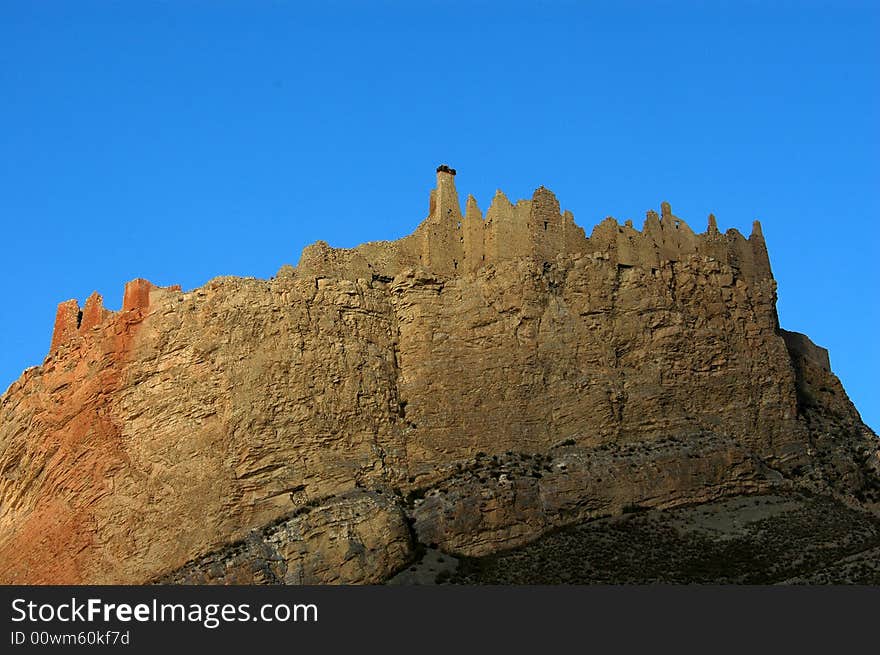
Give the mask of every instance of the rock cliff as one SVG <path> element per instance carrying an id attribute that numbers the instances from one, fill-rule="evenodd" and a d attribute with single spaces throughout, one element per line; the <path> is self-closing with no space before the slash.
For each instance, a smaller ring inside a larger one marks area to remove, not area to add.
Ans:
<path id="1" fill-rule="evenodd" d="M 283 583 L 378 582 L 407 565 L 421 542 L 470 557 L 524 544 L 552 528 L 638 506 L 664 508 L 775 489 L 807 488 L 866 505 L 878 500 L 878 444 L 830 370 L 827 353 L 804 336 L 780 329 L 775 309 L 776 287 L 759 223 L 747 239 L 734 230 L 721 233 L 711 215 L 706 232 L 697 234 L 664 203 L 660 215 L 649 211 L 642 230 L 606 218 L 587 236 L 546 188 L 513 205 L 499 191 L 484 218 L 472 197 L 461 214 L 452 168 L 439 167 L 427 217 L 410 237 L 343 250 L 320 242 L 305 249 L 297 268 L 285 266 L 273 280 L 218 278 L 191 292 L 130 281 L 119 313 L 104 310 L 100 296 L 60 304 L 47 360 L 24 373 L 0 399 L 0 583 L 278 582 Z"/>

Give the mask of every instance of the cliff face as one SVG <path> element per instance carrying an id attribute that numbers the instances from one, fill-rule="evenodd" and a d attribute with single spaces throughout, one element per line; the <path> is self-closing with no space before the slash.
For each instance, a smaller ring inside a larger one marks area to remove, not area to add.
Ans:
<path id="1" fill-rule="evenodd" d="M 280 582 L 377 582 L 406 564 L 419 540 L 462 554 L 482 554 L 524 543 L 552 527 L 622 510 L 632 504 L 661 508 L 794 484 L 873 501 L 878 447 L 817 349 L 807 338 L 778 329 L 775 286 L 759 224 L 748 240 L 734 231 L 719 233 L 712 217 L 705 234 L 696 234 L 664 204 L 660 217 L 650 212 L 641 232 L 606 218 L 588 238 L 546 189 L 513 206 L 499 193 L 484 219 L 471 198 L 462 218 L 452 172 L 440 169 L 428 217 L 410 237 L 341 251 L 320 243 L 305 249 L 297 269 L 286 268 L 273 280 L 219 278 L 196 290 L 159 289 L 140 279 L 128 284 L 121 312 L 108 312 L 94 295 L 81 312 L 76 301 L 61 303 L 48 359 L 11 386 L 0 402 L 0 583 Z"/>

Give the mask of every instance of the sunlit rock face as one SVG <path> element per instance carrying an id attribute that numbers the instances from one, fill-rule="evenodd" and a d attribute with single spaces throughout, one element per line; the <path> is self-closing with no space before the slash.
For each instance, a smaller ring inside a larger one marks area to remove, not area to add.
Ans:
<path id="1" fill-rule="evenodd" d="M 48 358 L 13 384 L 0 400 L 0 583 L 104 583 L 185 582 L 376 583 L 408 564 L 419 540 L 455 553 L 480 555 L 528 542 L 553 527 L 638 506 L 662 508 L 777 488 L 806 487 L 869 503 L 875 499 L 877 444 L 828 366 L 827 353 L 803 336 L 780 330 L 775 309 L 776 288 L 759 224 L 747 240 L 733 229 L 722 235 L 711 215 L 706 232 L 697 234 L 664 203 L 659 214 L 649 212 L 641 231 L 606 218 L 587 236 L 546 188 L 513 205 L 500 191 L 484 216 L 471 196 L 462 215 L 452 168 L 439 167 L 427 217 L 408 238 L 343 250 L 321 242 L 306 248 L 296 269 L 286 265 L 273 280 L 218 278 L 193 291 L 156 287 L 143 279 L 128 283 L 121 311 L 104 310 L 100 296 L 60 304 Z"/>

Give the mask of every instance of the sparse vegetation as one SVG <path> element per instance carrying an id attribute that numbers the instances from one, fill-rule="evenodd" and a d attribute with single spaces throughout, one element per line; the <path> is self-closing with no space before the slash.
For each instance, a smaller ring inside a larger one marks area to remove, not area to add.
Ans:
<path id="1" fill-rule="evenodd" d="M 600 519 L 557 530 L 524 547 L 479 558 L 462 558 L 457 571 L 443 582 L 462 584 L 645 584 L 656 583 L 689 584 L 880 584 L 880 521 L 874 515 L 850 508 L 828 497 L 799 495 L 788 498 L 762 498 L 734 500 L 665 511 L 636 509 L 624 517 Z M 713 520 L 723 522 L 725 511 L 741 518 L 751 512 L 759 517 L 723 535 L 710 527 Z"/>

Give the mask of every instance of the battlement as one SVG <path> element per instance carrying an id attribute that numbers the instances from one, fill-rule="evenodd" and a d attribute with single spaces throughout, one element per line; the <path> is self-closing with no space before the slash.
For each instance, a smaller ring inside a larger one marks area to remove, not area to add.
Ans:
<path id="1" fill-rule="evenodd" d="M 780 333 L 792 358 L 796 361 L 800 358 L 805 360 L 827 373 L 831 371 L 830 359 L 828 350 L 817 345 L 806 335 L 799 333 L 780 329 Z"/>
<path id="2" fill-rule="evenodd" d="M 57 311 L 50 348 L 50 354 L 63 345 L 101 326 L 110 318 L 134 312 L 144 313 L 151 305 L 151 295 L 157 292 L 172 292 L 181 290 L 180 286 L 158 287 L 144 279 L 139 278 L 126 283 L 123 296 L 123 305 L 120 312 L 114 312 L 103 307 L 103 297 L 96 290 L 87 299 L 82 310 L 76 298 L 59 303 Z"/>
<path id="3" fill-rule="evenodd" d="M 146 279 L 138 278 L 129 282 L 125 285 L 122 312 L 138 310 L 144 310 L 148 308 L 150 303 L 150 292 L 157 288 Z"/>
<path id="4" fill-rule="evenodd" d="M 349 249 L 332 248 L 323 240 L 304 248 L 295 275 L 390 281 L 403 270 L 420 268 L 438 276 L 453 277 L 473 273 L 488 265 L 524 258 L 549 263 L 561 255 L 602 253 L 604 259 L 621 267 L 658 268 L 665 263 L 696 255 L 714 258 L 735 268 L 738 277 L 751 281 L 773 278 L 759 221 L 755 221 L 748 240 L 733 228 L 722 234 L 713 215 L 709 214 L 707 230 L 699 235 L 673 213 L 669 202 L 662 202 L 660 214 L 650 209 L 640 231 L 628 220 L 622 226 L 611 216 L 600 222 L 588 237 L 569 211 L 562 211 L 555 194 L 541 185 L 530 198 L 513 203 L 498 189 L 484 216 L 474 196 L 468 195 L 463 215 L 455 183 L 456 170 L 444 164 L 438 167 L 436 185 L 430 194 L 428 215 L 412 234 L 396 241 L 372 242 Z M 81 309 L 76 299 L 61 302 L 57 310 L 50 352 L 104 324 L 111 317 L 123 315 L 134 321 L 147 312 L 156 294 L 180 290 L 179 286 L 163 288 L 139 278 L 126 283 L 121 312 L 105 310 L 102 297 L 94 292 Z"/>
<path id="5" fill-rule="evenodd" d="M 442 276 L 454 276 L 474 272 L 486 265 L 514 259 L 530 258 L 539 261 L 553 261 L 560 255 L 602 252 L 618 265 L 657 268 L 665 261 L 676 261 L 695 255 L 711 257 L 733 266 L 746 279 L 773 278 L 760 224 L 756 220 L 748 240 L 733 228 L 722 234 L 713 215 L 709 214 L 707 230 L 701 234 L 695 233 L 684 220 L 674 215 L 668 202 L 662 202 L 660 214 L 649 210 L 641 230 L 637 230 L 629 220 L 622 226 L 611 216 L 599 223 L 588 238 L 569 211 L 562 211 L 555 195 L 543 186 L 537 189 L 530 200 L 520 200 L 513 204 L 499 189 L 484 216 L 473 196 L 468 195 L 463 217 L 454 180 L 456 171 L 444 164 L 437 168 L 437 184 L 430 194 L 428 215 L 412 234 L 397 241 L 367 243 L 352 249 L 336 249 L 321 241 L 304 249 L 297 270 L 302 275 L 351 278 L 390 279 L 406 268 L 422 268 Z"/>

